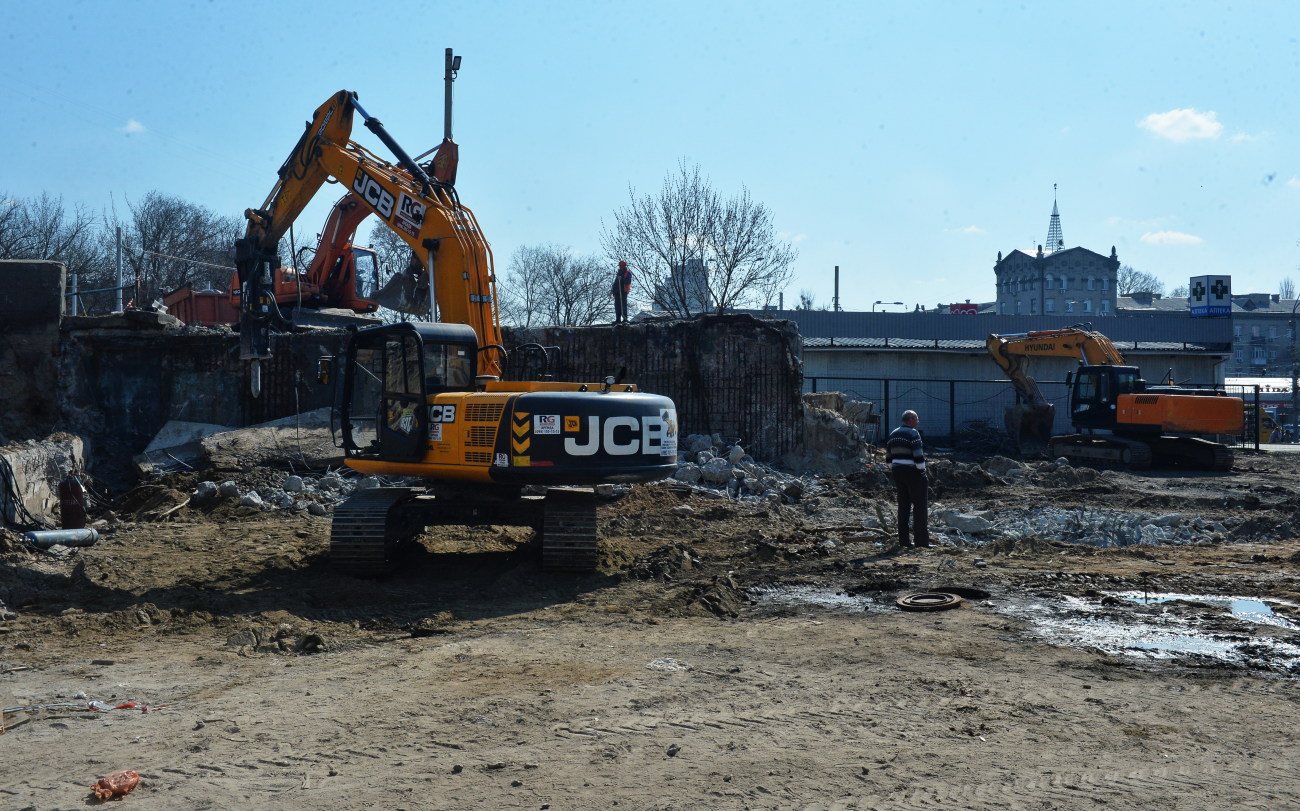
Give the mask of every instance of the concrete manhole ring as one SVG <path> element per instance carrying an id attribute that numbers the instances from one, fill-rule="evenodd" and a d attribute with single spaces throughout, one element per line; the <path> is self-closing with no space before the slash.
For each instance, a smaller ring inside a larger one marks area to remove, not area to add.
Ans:
<path id="1" fill-rule="evenodd" d="M 955 608 L 961 605 L 963 601 L 961 597 L 955 594 L 940 592 L 925 592 L 905 595 L 898 598 L 895 604 L 901 609 L 907 611 L 939 611 Z"/>

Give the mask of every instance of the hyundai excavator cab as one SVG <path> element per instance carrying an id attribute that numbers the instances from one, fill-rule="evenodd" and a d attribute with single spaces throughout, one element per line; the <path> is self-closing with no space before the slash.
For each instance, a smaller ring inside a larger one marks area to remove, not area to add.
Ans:
<path id="1" fill-rule="evenodd" d="M 277 243 L 317 190 L 330 181 L 346 183 L 359 209 L 347 211 L 353 230 L 362 212 L 375 215 L 413 250 L 400 289 L 408 299 L 421 291 L 429 320 L 351 329 L 344 350 L 318 366 L 322 381 L 334 385 L 347 466 L 394 484 L 361 490 L 335 508 L 330 539 L 331 564 L 353 575 L 379 575 L 393 566 L 399 543 L 437 524 L 527 525 L 539 531 L 543 564 L 549 568 L 592 569 L 597 563 L 596 486 L 649 481 L 669 476 L 677 464 L 677 423 L 674 402 L 625 382 L 563 382 L 552 379 L 546 362 L 539 380 L 506 380 L 521 355 L 502 346 L 491 249 L 472 211 L 462 204 L 455 186 L 457 152 L 448 126 L 435 156 L 425 165 L 412 160 L 377 120 L 362 109 L 354 92 L 340 91 L 320 106 L 279 173 L 279 179 L 263 206 L 247 211 L 248 229 L 236 246 L 243 309 L 240 327 L 242 357 L 253 362 L 254 391 L 260 384 L 259 361 L 270 356 L 268 329 L 284 323 L 270 286 Z M 350 139 L 353 116 L 359 114 L 397 159 L 386 161 Z M 460 60 L 447 50 L 448 111 L 451 83 Z"/>
<path id="2" fill-rule="evenodd" d="M 1231 450 L 1216 437 L 1240 434 L 1244 424 L 1244 402 L 1215 389 L 1167 385 L 1147 385 L 1138 367 L 1126 364 L 1122 355 L 1105 335 L 1089 330 L 1086 324 L 1063 329 L 988 336 L 987 352 L 1009 377 L 1017 393 L 1017 404 L 1007 410 L 1007 429 L 1023 455 L 1047 454 L 1085 463 L 1119 463 L 1136 469 L 1176 464 L 1211 470 L 1230 470 L 1233 459 Z M 1075 434 L 1052 435 L 1056 407 L 1044 398 L 1036 380 L 1028 374 L 1027 361 L 1032 356 L 1076 357 L 1081 365 L 1067 375 L 1070 421 Z"/>

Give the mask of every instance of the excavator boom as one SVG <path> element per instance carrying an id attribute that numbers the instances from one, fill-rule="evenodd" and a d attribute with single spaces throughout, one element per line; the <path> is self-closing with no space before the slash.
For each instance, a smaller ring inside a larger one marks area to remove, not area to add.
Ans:
<path id="1" fill-rule="evenodd" d="M 379 122 L 357 104 L 355 92 L 339 91 L 317 110 L 302 137 L 281 168 L 277 182 L 260 209 L 248 209 L 246 236 L 236 243 L 236 259 L 243 311 L 241 318 L 242 358 L 253 359 L 269 357 L 267 330 L 282 323 L 274 301 L 266 291 L 273 268 L 279 265 L 275 251 L 280 239 L 323 184 L 331 180 L 345 185 L 367 214 L 375 214 L 412 248 L 441 320 L 471 325 L 486 351 L 481 363 L 485 374 L 499 375 L 504 352 L 495 307 L 496 294 L 492 252 L 472 211 L 461 204 L 453 186 L 431 177 L 405 153 Z M 396 162 L 386 161 L 350 139 L 353 116 L 359 112 L 367 125 L 395 154 Z"/>

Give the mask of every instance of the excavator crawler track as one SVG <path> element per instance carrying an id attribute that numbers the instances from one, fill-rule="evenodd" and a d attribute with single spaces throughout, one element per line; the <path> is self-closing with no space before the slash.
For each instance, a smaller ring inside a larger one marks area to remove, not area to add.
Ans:
<path id="1" fill-rule="evenodd" d="M 409 499 L 414 491 L 409 488 L 374 488 L 358 492 L 335 507 L 330 535 L 330 565 L 337 571 L 360 577 L 376 577 L 388 573 L 392 563 L 393 549 L 397 540 L 394 520 L 401 504 Z"/>
<path id="2" fill-rule="evenodd" d="M 1111 465 L 1137 470 L 1150 468 L 1153 460 L 1153 450 L 1146 442 L 1110 436 L 1070 435 L 1053 437 L 1049 445 L 1049 453 L 1054 457 L 1063 456 L 1072 462 L 1088 465 Z"/>
<path id="3" fill-rule="evenodd" d="M 592 571 L 597 567 L 597 533 L 595 492 L 588 490 L 564 489 L 551 488 L 545 497 L 542 540 L 543 568 L 550 570 Z"/>

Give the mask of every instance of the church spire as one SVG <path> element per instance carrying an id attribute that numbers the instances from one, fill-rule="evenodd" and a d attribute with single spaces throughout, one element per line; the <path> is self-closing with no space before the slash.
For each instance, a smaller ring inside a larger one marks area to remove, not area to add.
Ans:
<path id="1" fill-rule="evenodd" d="M 1064 245 L 1059 213 L 1056 198 L 1056 192 L 1057 184 L 1053 185 L 1054 193 L 1053 210 L 1051 216 L 1047 238 L 1045 245 L 1046 253 L 1050 253 L 1064 249 Z"/>

